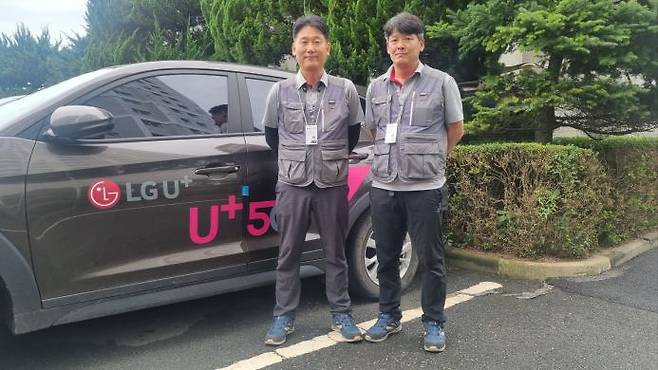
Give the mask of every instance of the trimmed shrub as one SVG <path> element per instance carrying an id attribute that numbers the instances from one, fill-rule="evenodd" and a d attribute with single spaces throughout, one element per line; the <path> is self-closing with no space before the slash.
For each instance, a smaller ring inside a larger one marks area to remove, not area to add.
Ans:
<path id="1" fill-rule="evenodd" d="M 560 139 L 557 143 L 590 149 L 596 152 L 601 160 L 610 179 L 614 190 L 611 195 L 614 206 L 608 210 L 608 222 L 602 235 L 604 244 L 615 243 L 638 234 L 639 232 L 658 225 L 658 137 L 616 137 L 603 140 L 593 140 L 586 138 L 578 138 Z"/>
<path id="2" fill-rule="evenodd" d="M 611 196 L 613 187 L 600 161 L 592 150 L 569 146 L 530 144 L 500 144 L 459 145 L 451 155 L 447 172 L 451 191 L 450 208 L 447 221 L 448 239 L 455 245 L 531 258 L 546 256 L 569 257 L 583 257 L 599 246 L 600 234 L 606 227 L 609 217 L 607 211 L 612 207 Z"/>

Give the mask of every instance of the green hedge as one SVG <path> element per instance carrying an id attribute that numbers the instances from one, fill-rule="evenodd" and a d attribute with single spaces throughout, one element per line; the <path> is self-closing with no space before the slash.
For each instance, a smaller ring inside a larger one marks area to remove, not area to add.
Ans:
<path id="1" fill-rule="evenodd" d="M 448 168 L 448 179 L 451 189 L 450 207 L 447 222 L 448 237 L 453 245 L 504 253 L 529 258 L 545 256 L 570 257 L 583 257 L 599 246 L 602 235 L 609 232 L 610 211 L 614 205 L 612 201 L 613 185 L 596 153 L 592 150 L 570 146 L 508 143 L 508 144 L 459 145 L 451 155 Z"/>
<path id="2" fill-rule="evenodd" d="M 597 153 L 604 166 L 613 186 L 612 198 L 614 206 L 610 211 L 611 218 L 608 223 L 607 241 L 614 243 L 633 236 L 644 230 L 658 226 L 658 137 L 617 137 L 604 140 L 593 140 L 585 138 L 560 139 L 557 143 L 591 149 Z"/>

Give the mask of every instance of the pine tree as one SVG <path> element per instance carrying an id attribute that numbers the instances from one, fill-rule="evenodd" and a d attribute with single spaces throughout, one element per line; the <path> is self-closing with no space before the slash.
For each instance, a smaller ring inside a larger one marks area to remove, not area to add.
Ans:
<path id="1" fill-rule="evenodd" d="M 470 100 L 476 111 L 470 128 L 492 130 L 512 124 L 535 128 L 535 140 L 542 142 L 551 142 L 554 128 L 569 126 L 595 134 L 622 134 L 650 129 L 658 125 L 658 94 L 656 90 L 656 81 L 658 77 L 658 25 L 655 11 L 634 0 L 529 0 L 525 1 L 490 0 L 473 4 L 451 15 L 451 21 L 441 22 L 430 27 L 430 35 L 438 39 L 457 39 L 461 57 L 477 54 L 482 55 L 488 72 L 478 92 Z M 538 65 L 510 73 L 502 73 L 496 62 L 501 54 L 515 49 L 536 54 L 540 59 Z"/>
<path id="2" fill-rule="evenodd" d="M 217 59 L 259 65 L 278 65 L 286 55 L 290 54 L 292 25 L 295 19 L 304 14 L 312 13 L 323 17 L 329 26 L 332 48 L 326 69 L 331 73 L 350 78 L 357 84 L 368 84 L 368 79 L 384 72 L 391 63 L 386 51 L 382 25 L 391 17 L 404 10 L 417 14 L 428 24 L 444 19 L 448 7 L 459 7 L 468 2 L 411 0 L 403 1 L 381 0 L 269 0 L 202 0 L 201 5 L 213 38 Z M 457 44 L 452 40 L 428 41 L 427 50 L 422 57 L 423 61 L 454 74 L 459 78 L 477 76 L 477 65 L 465 63 L 466 68 L 452 64 L 457 60 Z"/>
<path id="3" fill-rule="evenodd" d="M 86 16 L 88 35 L 88 46 L 82 66 L 86 70 L 93 70 L 104 66 L 152 60 L 175 59 L 208 59 L 213 55 L 212 41 L 201 11 L 199 0 L 88 0 Z"/>
<path id="4" fill-rule="evenodd" d="M 0 97 L 6 96 L 27 94 L 40 88 L 54 84 L 64 79 L 80 74 L 80 57 L 85 46 L 85 39 L 77 35 L 69 38 L 69 45 L 64 45 L 62 40 L 56 40 L 52 38 L 48 29 L 44 28 L 40 34 L 33 34 L 24 24 L 19 24 L 15 32 L 9 35 L 0 34 L 0 92 Z"/>

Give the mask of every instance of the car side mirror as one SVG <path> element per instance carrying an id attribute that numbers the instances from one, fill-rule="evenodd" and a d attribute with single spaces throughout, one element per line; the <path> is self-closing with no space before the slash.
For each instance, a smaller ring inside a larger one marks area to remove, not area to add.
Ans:
<path id="1" fill-rule="evenodd" d="M 56 141 L 72 142 L 80 139 L 91 138 L 101 136 L 111 131 L 114 127 L 111 113 L 103 109 L 90 106 L 81 106 L 71 105 L 57 108 L 52 114 L 50 118 L 50 129 L 46 132 L 45 136 Z"/>

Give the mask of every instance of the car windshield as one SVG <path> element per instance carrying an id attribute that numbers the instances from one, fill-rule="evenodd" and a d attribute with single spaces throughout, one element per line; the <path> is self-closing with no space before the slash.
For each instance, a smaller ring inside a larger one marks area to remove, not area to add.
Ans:
<path id="1" fill-rule="evenodd" d="M 19 119 L 28 115 L 33 111 L 38 108 L 51 103 L 59 97 L 63 93 L 75 89 L 92 80 L 111 72 L 111 69 L 103 69 L 88 73 L 75 77 L 52 86 L 38 91 L 20 98 L 0 105 L 0 131 L 8 127 Z"/>

